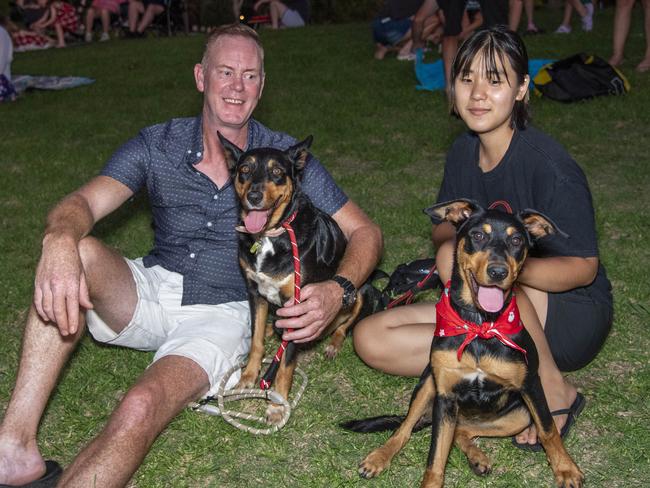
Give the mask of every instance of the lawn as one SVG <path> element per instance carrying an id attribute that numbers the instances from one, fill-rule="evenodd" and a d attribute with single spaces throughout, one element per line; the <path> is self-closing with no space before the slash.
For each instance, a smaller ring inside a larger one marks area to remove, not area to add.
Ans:
<path id="1" fill-rule="evenodd" d="M 141 128 L 174 117 L 195 115 L 202 101 L 193 84 L 192 68 L 203 52 L 201 36 L 119 41 L 15 55 L 13 73 L 88 76 L 97 80 L 93 85 L 68 91 L 28 93 L 16 103 L 0 106 L 0 264 L 0 334 L 0 410 L 5 408 L 14 381 L 24 318 L 29 304 L 45 214 L 60 198 L 97 173 L 113 151 Z M 256 117 L 270 127 L 301 137 L 314 134 L 313 150 L 347 192 L 383 228 L 386 248 L 381 268 L 391 271 L 398 263 L 431 255 L 430 223 L 420 210 L 435 200 L 447 149 L 464 127 L 448 115 L 443 94 L 417 91 L 411 64 L 390 59 L 374 62 L 368 24 L 311 26 L 300 30 L 261 33 L 266 49 L 267 83 Z M 646 399 L 650 390 L 649 349 L 650 294 L 648 288 L 649 196 L 650 74 L 636 74 L 633 68 L 643 55 L 642 12 L 637 5 L 623 70 L 633 86 L 630 94 L 568 105 L 538 98 L 532 101 L 535 124 L 564 144 L 586 172 L 593 193 L 602 258 L 614 287 L 616 316 L 612 333 L 596 361 L 569 377 L 587 397 L 588 405 L 567 440 L 568 449 L 585 473 L 589 487 L 650 486 L 650 417 Z M 131 484 L 140 487 L 245 487 L 257 485 L 300 487 L 405 487 L 418 485 L 424 468 L 430 438 L 426 433 L 417 434 L 388 470 L 375 481 L 360 480 L 355 470 L 360 458 L 387 438 L 387 434 L 360 435 L 343 432 L 336 424 L 345 419 L 405 411 L 415 379 L 390 377 L 369 369 L 356 356 L 349 340 L 334 363 L 324 359 L 322 343 L 301 362 L 311 381 L 285 429 L 269 437 L 254 436 L 234 429 L 221 419 L 185 410 L 160 437 Z M 151 360 L 151 354 L 99 346 L 87 337 L 80 345 L 49 404 L 40 429 L 39 442 L 44 455 L 66 464 L 97 433 L 122 395 Z M 491 457 L 495 471 L 483 480 L 472 474 L 459 450 L 452 450 L 447 469 L 447 486 L 492 487 L 552 486 L 552 476 L 543 453 L 527 453 L 513 448 L 508 439 L 480 440 Z M 130 258 L 145 254 L 151 246 L 150 216 L 145 198 L 137 197 L 97 227 L 94 234 Z M 558 36 L 550 34 L 525 38 L 531 57 L 557 59 L 585 50 L 607 58 L 611 50 L 612 8 L 597 13 L 595 32 Z M 559 25 L 560 11 L 540 12 L 536 20 L 549 31 Z"/>

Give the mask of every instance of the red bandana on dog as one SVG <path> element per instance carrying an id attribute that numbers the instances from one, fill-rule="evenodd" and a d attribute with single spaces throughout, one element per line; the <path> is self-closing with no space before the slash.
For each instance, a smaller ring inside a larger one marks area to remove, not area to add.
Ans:
<path id="1" fill-rule="evenodd" d="M 447 337 L 465 334 L 468 335 L 457 351 L 457 357 L 459 362 L 466 346 L 477 337 L 488 339 L 495 337 L 505 345 L 521 352 L 526 356 L 526 350 L 514 343 L 508 336 L 519 333 L 523 328 L 514 294 L 510 303 L 495 322 L 485 322 L 480 325 L 463 320 L 452 307 L 449 298 L 450 281 L 448 282 L 436 306 L 436 325 L 434 336 L 439 337 Z"/>

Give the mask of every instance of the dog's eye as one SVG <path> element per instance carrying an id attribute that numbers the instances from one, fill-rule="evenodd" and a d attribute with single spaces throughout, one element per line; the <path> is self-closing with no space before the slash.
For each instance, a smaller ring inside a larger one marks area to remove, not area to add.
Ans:
<path id="1" fill-rule="evenodd" d="M 516 236 L 518 235 L 511 237 L 511 244 L 514 246 L 520 246 L 523 242 L 523 240 L 521 236 Z"/>
<path id="2" fill-rule="evenodd" d="M 477 242 L 481 242 L 485 240 L 486 238 L 485 234 L 482 232 L 476 231 L 478 232 L 473 232 L 471 236 L 473 240 Z"/>
<path id="3" fill-rule="evenodd" d="M 274 167 L 272 170 L 272 175 L 276 177 L 278 177 L 282 176 L 283 172 L 282 171 L 279 167 Z"/>
<path id="4" fill-rule="evenodd" d="M 247 165 L 243 165 L 245 166 L 241 166 L 239 171 L 243 174 L 246 174 L 250 173 L 250 167 Z"/>

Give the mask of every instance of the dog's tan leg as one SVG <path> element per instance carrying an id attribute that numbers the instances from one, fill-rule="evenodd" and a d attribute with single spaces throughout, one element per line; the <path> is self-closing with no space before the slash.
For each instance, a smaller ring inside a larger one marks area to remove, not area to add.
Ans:
<path id="1" fill-rule="evenodd" d="M 429 374 L 415 395 L 409 407 L 408 414 L 400 426 L 385 444 L 371 452 L 359 465 L 359 475 L 365 478 L 371 478 L 376 476 L 388 467 L 393 458 L 406 444 L 410 438 L 413 429 L 415 425 L 425 412 L 427 408 L 431 408 L 431 402 L 435 393 L 435 388 L 432 376 Z"/>
<path id="2" fill-rule="evenodd" d="M 473 438 L 468 431 L 458 428 L 455 435 L 455 444 L 465 453 L 470 467 L 474 473 L 481 476 L 489 474 L 491 467 L 490 461 L 483 451 L 476 445 Z"/>
<path id="3" fill-rule="evenodd" d="M 355 322 L 363 306 L 363 299 L 360 293 L 357 293 L 357 299 L 351 310 L 340 312 L 334 320 L 330 328 L 333 329 L 332 337 L 330 343 L 325 350 L 325 356 L 330 359 L 333 359 L 340 351 L 349 329 Z"/>
<path id="4" fill-rule="evenodd" d="M 444 483 L 444 479 L 445 469 L 450 450 L 454 439 L 458 409 L 456 401 L 453 397 L 444 396 L 437 394 L 434 399 L 433 410 L 433 418 L 431 444 L 429 454 L 426 470 L 421 484 L 421 488 L 441 488 Z"/>
<path id="5" fill-rule="evenodd" d="M 583 486 L 584 476 L 564 447 L 562 440 L 555 426 L 543 393 L 539 377 L 535 377 L 532 387 L 521 393 L 528 407 L 536 427 L 539 439 L 546 452 L 547 458 L 555 477 L 556 486 L 570 488 L 579 488 Z"/>
<path id="6" fill-rule="evenodd" d="M 292 386 L 294 373 L 297 360 L 297 351 L 294 352 L 294 358 L 288 357 L 287 358 L 289 351 L 285 351 L 285 354 L 281 361 L 274 383 L 274 388 L 285 400 L 289 401 L 289 394 Z M 266 414 L 266 418 L 269 423 L 277 425 L 281 422 L 284 414 L 284 406 L 279 404 L 272 403 L 267 407 Z"/>
<path id="7" fill-rule="evenodd" d="M 260 372 L 264 351 L 264 340 L 266 328 L 266 324 L 268 315 L 268 302 L 260 296 L 256 298 L 253 322 L 253 334 L 250 352 L 248 362 L 242 374 L 239 382 L 235 388 L 249 388 L 253 386 Z"/>

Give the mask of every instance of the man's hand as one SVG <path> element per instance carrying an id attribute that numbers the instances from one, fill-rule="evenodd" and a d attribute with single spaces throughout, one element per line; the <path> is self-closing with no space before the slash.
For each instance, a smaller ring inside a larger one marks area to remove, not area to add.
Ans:
<path id="1" fill-rule="evenodd" d="M 326 328 L 339 312 L 342 306 L 343 289 L 334 281 L 329 280 L 324 282 L 310 284 L 301 289 L 301 303 L 293 306 L 293 299 L 276 312 L 278 316 L 287 318 L 277 321 L 275 325 L 279 328 L 289 328 L 296 329 L 292 332 L 284 332 L 282 339 L 299 343 L 309 342 L 318 339 Z"/>
<path id="2" fill-rule="evenodd" d="M 58 327 L 61 335 L 65 336 L 77 333 L 79 325 L 80 306 L 89 309 L 94 308 L 89 297 L 89 293 L 77 245 L 74 239 L 66 236 L 49 236 L 44 237 L 42 254 L 37 268 L 35 281 L 34 304 L 36 311 L 43 320 L 55 323 Z"/>

